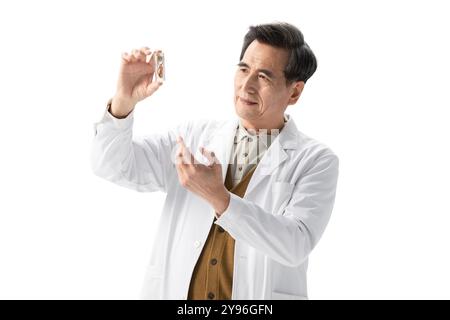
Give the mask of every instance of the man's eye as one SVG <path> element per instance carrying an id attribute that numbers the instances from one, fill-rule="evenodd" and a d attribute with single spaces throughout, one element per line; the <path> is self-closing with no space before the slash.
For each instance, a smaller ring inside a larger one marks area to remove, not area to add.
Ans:
<path id="1" fill-rule="evenodd" d="M 270 80 L 264 75 L 260 74 L 259 77 L 260 78 L 266 80 Z"/>
<path id="2" fill-rule="evenodd" d="M 248 70 L 245 68 L 240 68 L 239 70 L 242 72 L 246 72 Z"/>

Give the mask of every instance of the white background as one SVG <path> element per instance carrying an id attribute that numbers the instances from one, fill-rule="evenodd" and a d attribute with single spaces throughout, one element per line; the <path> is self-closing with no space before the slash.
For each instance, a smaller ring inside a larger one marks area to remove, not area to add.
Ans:
<path id="1" fill-rule="evenodd" d="M 288 109 L 301 131 L 329 145 L 340 158 L 340 173 L 335 209 L 325 234 L 311 255 L 308 275 L 309 298 L 314 299 L 413 299 L 450 298 L 450 284 L 449 123 L 449 26 L 447 1 L 246 1 L 218 3 L 214 1 L 0 1 L 0 169 L 0 299 L 134 299 L 138 297 L 165 194 L 134 192 L 98 178 L 91 171 L 89 158 L 94 122 L 99 120 L 106 102 L 114 93 L 121 53 L 143 45 L 163 49 L 166 53 L 167 81 L 156 94 L 138 105 L 135 116 L 135 134 L 149 134 L 165 130 L 188 118 L 221 118 L 234 116 L 233 77 L 244 35 L 251 24 L 279 21 L 289 22 L 299 27 L 318 58 L 318 70 L 307 84 L 299 102 Z"/>

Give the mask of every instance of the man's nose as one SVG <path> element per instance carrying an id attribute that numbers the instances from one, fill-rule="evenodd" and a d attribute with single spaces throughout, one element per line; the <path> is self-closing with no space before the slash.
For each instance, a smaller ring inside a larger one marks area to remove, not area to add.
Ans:
<path id="1" fill-rule="evenodd" d="M 242 86 L 242 90 L 244 90 L 246 92 L 253 93 L 257 91 L 257 86 L 253 75 L 249 74 L 243 79 Z"/>

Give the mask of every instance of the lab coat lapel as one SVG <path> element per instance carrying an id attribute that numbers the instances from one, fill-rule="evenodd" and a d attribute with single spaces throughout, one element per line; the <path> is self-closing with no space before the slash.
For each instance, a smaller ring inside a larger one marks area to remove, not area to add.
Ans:
<path id="1" fill-rule="evenodd" d="M 287 114 L 288 120 L 278 136 L 273 142 L 261 159 L 250 181 L 245 194 L 248 195 L 276 170 L 282 163 L 288 159 L 287 149 L 297 149 L 300 139 L 297 128 L 291 116 Z"/>

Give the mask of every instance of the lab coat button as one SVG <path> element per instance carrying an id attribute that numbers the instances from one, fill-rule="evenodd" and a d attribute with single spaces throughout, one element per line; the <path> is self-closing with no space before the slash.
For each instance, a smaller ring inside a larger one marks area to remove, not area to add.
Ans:
<path id="1" fill-rule="evenodd" d="M 197 241 L 194 242 L 194 244 L 195 248 L 199 248 L 201 244 L 201 242 L 197 240 Z"/>

